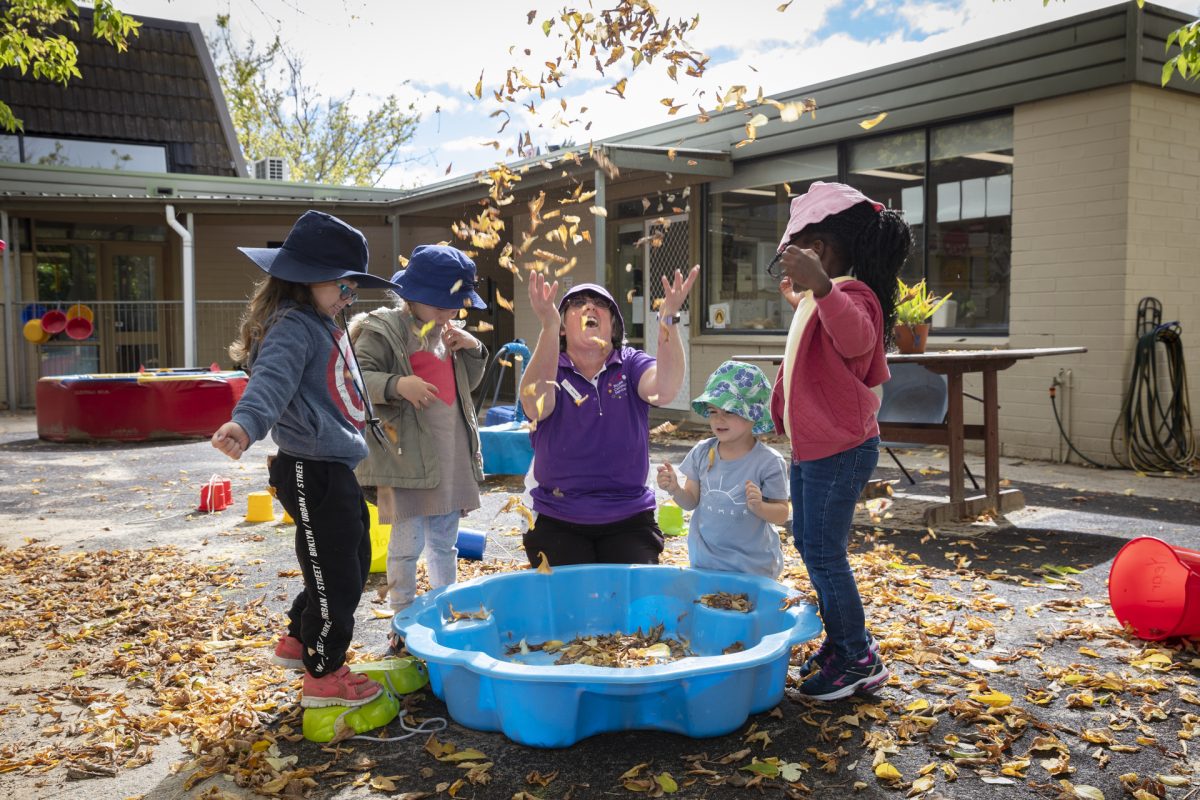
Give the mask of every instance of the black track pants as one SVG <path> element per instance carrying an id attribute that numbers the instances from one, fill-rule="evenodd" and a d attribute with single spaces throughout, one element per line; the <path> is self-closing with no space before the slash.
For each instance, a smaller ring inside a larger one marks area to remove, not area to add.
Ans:
<path id="1" fill-rule="evenodd" d="M 304 663 L 309 673 L 318 677 L 336 670 L 342 665 L 353 634 L 354 617 L 369 571 L 371 552 L 368 509 L 354 474 L 346 465 L 336 462 L 297 458 L 281 451 L 269 466 L 270 482 L 283 506 L 296 522 L 295 548 L 304 581 L 304 590 L 294 600 L 290 610 L 288 632 L 305 644 Z"/>

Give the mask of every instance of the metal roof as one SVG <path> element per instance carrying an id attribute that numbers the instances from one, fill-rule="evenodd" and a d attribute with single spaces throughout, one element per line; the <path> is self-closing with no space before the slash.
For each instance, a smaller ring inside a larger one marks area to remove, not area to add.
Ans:
<path id="1" fill-rule="evenodd" d="M 1182 13 L 1147 3 L 1142 10 L 1133 1 L 880 68 L 800 88 L 774 97 L 784 103 L 814 97 L 818 104 L 816 116 L 793 123 L 780 123 L 777 110 L 767 105 L 712 115 L 708 123 L 700 124 L 692 117 L 623 134 L 593 145 L 575 147 L 509 164 L 508 169 L 521 174 L 521 191 L 561 182 L 563 175 L 582 177 L 593 175 L 597 164 L 587 156 L 589 147 L 599 148 L 618 168 L 718 178 L 731 175 L 738 161 L 876 135 L 883 132 L 1006 109 L 1024 103 L 1131 82 L 1159 85 L 1166 35 L 1192 20 Z M 345 208 L 360 206 L 386 209 L 388 213 L 414 214 L 477 201 L 488 193 L 477 175 L 462 176 L 412 190 L 373 189 L 193 175 L 132 173 L 23 165 L 0 165 L 0 207 L 70 198 L 106 201 L 159 201 L 191 206 L 236 204 L 245 207 L 317 203 Z M 752 145 L 738 149 L 749 113 L 765 113 L 769 120 Z M 857 123 L 887 110 L 886 123 L 868 132 Z M 1170 88 L 1200 95 L 1200 83 L 1177 81 Z"/>

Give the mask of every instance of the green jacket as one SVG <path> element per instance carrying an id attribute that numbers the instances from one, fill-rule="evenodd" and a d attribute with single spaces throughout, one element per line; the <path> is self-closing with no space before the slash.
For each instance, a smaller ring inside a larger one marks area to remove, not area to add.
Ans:
<path id="1" fill-rule="evenodd" d="M 431 488 L 439 485 L 442 477 L 432 433 L 425 427 L 423 417 L 407 400 L 391 394 L 388 389 L 396 377 L 412 375 L 408 343 L 411 335 L 405 330 L 408 313 L 396 307 L 384 307 L 355 317 L 351 322 L 350 331 L 366 390 L 389 437 L 396 436 L 398 441 L 385 449 L 374 437 L 368 436 L 369 455 L 356 468 L 355 473 L 361 485 L 403 488 Z M 483 343 L 476 351 L 460 350 L 452 355 L 458 396 L 457 406 L 467 426 L 476 482 L 483 482 L 482 459 L 477 419 L 470 393 L 482 379 L 488 353 Z"/>

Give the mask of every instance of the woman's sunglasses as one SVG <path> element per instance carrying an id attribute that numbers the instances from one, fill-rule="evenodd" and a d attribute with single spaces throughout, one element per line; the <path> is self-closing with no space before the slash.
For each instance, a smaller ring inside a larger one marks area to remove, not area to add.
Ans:
<path id="1" fill-rule="evenodd" d="M 337 286 L 340 294 L 338 299 L 348 301 L 348 304 L 352 304 L 357 301 L 358 295 L 354 288 L 344 283 L 338 283 Z"/>
<path id="2" fill-rule="evenodd" d="M 580 308 L 590 304 L 598 308 L 602 308 L 607 310 L 611 313 L 613 307 L 611 303 L 604 298 L 597 295 L 587 294 L 577 294 L 567 298 L 566 305 L 567 308 Z"/>

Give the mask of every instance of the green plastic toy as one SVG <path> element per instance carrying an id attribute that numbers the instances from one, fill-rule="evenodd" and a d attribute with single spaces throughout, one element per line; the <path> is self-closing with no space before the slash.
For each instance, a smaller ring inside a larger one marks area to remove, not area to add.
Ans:
<path id="1" fill-rule="evenodd" d="M 382 684 L 385 690 L 379 697 L 365 705 L 356 707 L 334 706 L 319 708 L 306 708 L 303 715 L 302 730 L 304 737 L 311 741 L 324 743 L 331 741 L 348 727 L 357 735 L 387 725 L 398 715 L 400 707 L 399 695 L 417 691 L 429 682 L 424 664 L 416 658 L 393 658 L 349 665 L 352 672 L 363 673 Z"/>

